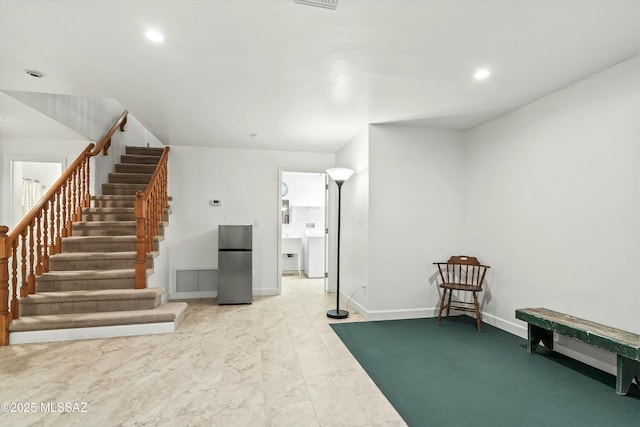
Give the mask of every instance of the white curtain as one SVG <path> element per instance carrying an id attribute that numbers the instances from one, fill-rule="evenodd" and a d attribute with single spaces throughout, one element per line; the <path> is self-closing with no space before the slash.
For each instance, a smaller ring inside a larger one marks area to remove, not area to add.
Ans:
<path id="1" fill-rule="evenodd" d="M 22 178 L 21 208 L 22 218 L 37 204 L 42 197 L 46 191 L 46 186 L 42 184 L 37 180 L 28 178 Z"/>

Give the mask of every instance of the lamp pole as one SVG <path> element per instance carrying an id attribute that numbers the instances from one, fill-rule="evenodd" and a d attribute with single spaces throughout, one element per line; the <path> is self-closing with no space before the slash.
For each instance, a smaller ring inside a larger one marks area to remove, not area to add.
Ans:
<path id="1" fill-rule="evenodd" d="M 343 184 L 354 172 L 353 170 L 342 168 L 333 168 L 327 170 L 327 172 L 331 178 L 335 181 L 338 187 L 338 215 L 337 238 L 337 265 L 336 288 L 336 309 L 327 311 L 328 318 L 341 319 L 347 318 L 349 314 L 347 310 L 340 310 L 339 306 L 340 284 L 340 244 L 341 222 L 341 188 Z"/>

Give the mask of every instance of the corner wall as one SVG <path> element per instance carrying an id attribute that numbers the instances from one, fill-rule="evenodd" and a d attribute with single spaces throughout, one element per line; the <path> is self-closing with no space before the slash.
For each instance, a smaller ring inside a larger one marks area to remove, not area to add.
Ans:
<path id="1" fill-rule="evenodd" d="M 514 319 L 515 308 L 541 306 L 640 334 L 636 307 L 640 297 L 640 288 L 635 280 L 640 247 L 640 109 L 640 57 L 636 57 L 473 130 L 467 134 L 466 221 L 470 250 L 493 267 L 484 298 L 484 312 L 500 326 L 520 335 L 526 334 L 525 324 Z M 573 349 L 573 342 L 560 338 L 561 343 Z"/>
<path id="2" fill-rule="evenodd" d="M 372 190 L 369 197 L 369 297 L 367 309 L 370 319 L 385 318 L 403 318 L 432 316 L 439 299 L 432 262 L 446 259 L 464 249 L 462 232 L 465 187 L 464 172 L 464 137 L 461 132 L 428 129 L 419 127 L 390 125 L 371 125 L 370 130 L 370 164 L 369 185 Z"/>
<path id="3" fill-rule="evenodd" d="M 369 131 L 368 127 L 340 150 L 336 157 L 336 166 L 354 169 L 354 175 L 344 183 L 341 191 L 342 219 L 341 223 L 340 270 L 341 302 L 355 304 L 361 313 L 368 304 L 367 289 L 361 286 L 368 286 L 369 278 L 369 240 L 368 236 L 369 216 Z M 335 203 L 330 203 L 329 207 L 333 210 L 329 215 L 335 225 L 330 228 L 330 248 L 329 255 L 336 254 L 337 244 L 336 234 L 337 228 L 337 185 L 330 179 L 330 189 L 335 192 Z M 335 292 L 335 278 L 336 264 L 335 255 L 330 260 L 330 289 Z"/>

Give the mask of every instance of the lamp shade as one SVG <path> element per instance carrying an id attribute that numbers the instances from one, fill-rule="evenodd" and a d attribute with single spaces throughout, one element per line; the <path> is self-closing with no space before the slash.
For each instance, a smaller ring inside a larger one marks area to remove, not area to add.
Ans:
<path id="1" fill-rule="evenodd" d="M 326 170 L 327 174 L 338 184 L 342 184 L 352 176 L 355 171 L 351 169 L 338 167 L 339 168 L 330 168 Z"/>

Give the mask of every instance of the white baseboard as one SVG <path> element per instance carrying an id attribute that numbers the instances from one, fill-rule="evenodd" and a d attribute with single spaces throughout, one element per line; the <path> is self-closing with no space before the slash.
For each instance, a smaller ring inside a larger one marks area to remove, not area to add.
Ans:
<path id="1" fill-rule="evenodd" d="M 9 345 L 20 344 L 37 343 L 104 338 L 121 337 L 143 335 L 162 334 L 175 332 L 176 326 L 175 322 L 161 322 L 159 323 L 153 323 L 126 325 L 104 326 L 100 327 L 80 328 L 60 329 L 35 331 L 13 332 L 9 334 Z"/>
<path id="2" fill-rule="evenodd" d="M 271 296 L 280 295 L 280 292 L 275 288 L 254 288 L 252 292 L 254 296 Z"/>
<path id="3" fill-rule="evenodd" d="M 397 310 L 366 310 L 358 301 L 345 297 L 345 301 L 349 301 L 347 305 L 355 308 L 357 312 L 363 316 L 368 321 L 393 320 L 408 319 L 430 317 L 437 315 L 434 308 L 401 309 Z"/>
<path id="4" fill-rule="evenodd" d="M 217 298 L 217 291 L 209 291 L 207 292 L 175 292 L 170 295 L 170 300 L 194 299 L 201 298 Z M 279 295 L 276 289 L 272 288 L 260 288 L 252 290 L 252 296 L 270 296 Z"/>

